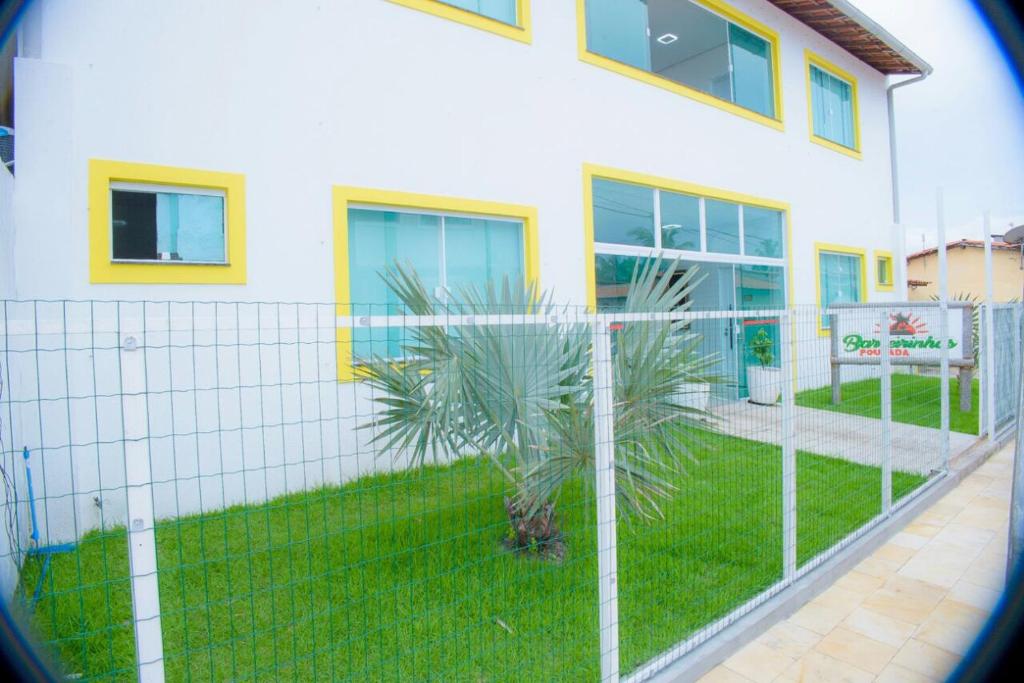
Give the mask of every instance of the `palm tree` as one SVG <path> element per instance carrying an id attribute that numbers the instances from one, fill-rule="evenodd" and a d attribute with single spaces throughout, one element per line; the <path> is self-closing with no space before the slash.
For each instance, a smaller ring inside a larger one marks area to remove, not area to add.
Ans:
<path id="1" fill-rule="evenodd" d="M 505 502 L 510 524 L 507 545 L 517 550 L 534 549 L 549 558 L 561 558 L 564 548 L 554 511 L 563 484 L 573 478 L 594 482 L 594 391 L 591 372 L 591 330 L 587 322 L 573 322 L 573 311 L 558 307 L 533 287 L 513 287 L 506 280 L 499 292 L 491 285 L 484 292 L 468 286 L 440 297 L 428 292 L 413 269 L 397 266 L 381 276 L 411 315 L 519 313 L 558 315 L 559 324 L 408 327 L 402 362 L 378 356 L 360 360 L 366 383 L 375 389 L 378 413 L 364 428 L 372 428 L 381 451 L 410 455 L 415 466 L 430 456 L 437 460 L 470 453 L 485 454 L 506 479 L 512 492 Z M 689 443 L 694 429 L 708 430 L 715 421 L 709 412 L 682 404 L 678 397 L 694 384 L 719 381 L 710 371 L 718 358 L 700 354 L 700 337 L 683 322 L 627 322 L 615 336 L 613 359 L 616 492 L 621 510 L 647 517 L 661 515 L 657 500 L 669 497 L 675 489 L 671 479 L 693 455 Z M 688 296 L 697 284 L 696 269 L 681 270 L 678 262 L 657 258 L 634 270 L 624 312 L 665 312 L 687 308 Z"/>

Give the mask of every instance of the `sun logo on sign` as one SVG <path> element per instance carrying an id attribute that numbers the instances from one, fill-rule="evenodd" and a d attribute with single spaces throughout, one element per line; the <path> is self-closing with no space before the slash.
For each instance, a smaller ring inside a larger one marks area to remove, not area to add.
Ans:
<path id="1" fill-rule="evenodd" d="M 891 321 L 889 329 L 890 335 L 897 336 L 911 336 L 928 333 L 927 323 L 919 317 L 909 313 L 897 313 L 890 316 Z M 876 333 L 880 332 L 880 325 L 876 324 L 875 329 Z"/>

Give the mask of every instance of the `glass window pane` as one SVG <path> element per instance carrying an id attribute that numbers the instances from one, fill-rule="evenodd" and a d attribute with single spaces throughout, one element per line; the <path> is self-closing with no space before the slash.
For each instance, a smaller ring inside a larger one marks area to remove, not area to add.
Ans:
<path id="1" fill-rule="evenodd" d="M 111 191 L 112 227 L 112 255 L 115 260 L 144 260 L 201 263 L 226 263 L 226 251 L 224 198 L 220 196 L 115 189 Z"/>
<path id="2" fill-rule="evenodd" d="M 738 26 L 729 24 L 729 34 L 733 73 L 733 91 L 735 103 L 769 117 L 774 117 L 773 87 L 770 44 L 765 40 Z"/>
<path id="3" fill-rule="evenodd" d="M 833 303 L 861 302 L 861 256 L 823 252 L 820 255 L 819 271 L 820 303 L 821 308 L 826 308 Z M 823 329 L 828 327 L 828 316 L 823 314 L 822 323 Z"/>
<path id="4" fill-rule="evenodd" d="M 662 241 L 662 248 L 700 251 L 700 228 L 699 199 L 696 197 L 661 191 L 660 196 L 660 202 Z"/>
<path id="5" fill-rule="evenodd" d="M 412 266 L 429 292 L 433 292 L 440 284 L 440 217 L 397 212 L 360 209 L 349 209 L 349 233 L 350 295 L 354 315 L 373 315 L 398 314 L 403 311 L 397 300 L 380 275 L 397 262 L 405 266 Z M 397 328 L 355 328 L 353 332 L 353 353 L 356 358 L 366 358 L 372 355 L 401 357 L 402 331 Z"/>
<path id="6" fill-rule="evenodd" d="M 482 295 L 491 284 L 499 294 L 506 279 L 512 287 L 522 286 L 524 280 L 523 223 L 506 221 L 455 217 L 445 217 L 445 256 L 447 287 L 451 292 L 458 292 L 461 288 L 473 286 Z"/>
<path id="7" fill-rule="evenodd" d="M 707 251 L 719 253 L 739 254 L 739 206 L 733 203 L 707 199 L 705 203 L 705 208 L 707 239 Z"/>
<path id="8" fill-rule="evenodd" d="M 173 260 L 175 253 L 181 261 L 222 263 L 226 262 L 224 224 L 224 199 L 218 196 L 160 193 L 157 197 L 157 209 L 158 251 L 170 253 Z"/>
<path id="9" fill-rule="evenodd" d="M 671 80 L 727 100 L 732 100 L 729 72 L 728 21 L 691 2 L 675 0 L 649 0 L 651 71 Z"/>
<path id="10" fill-rule="evenodd" d="M 654 247 L 654 192 L 651 188 L 615 182 L 597 178 L 593 182 L 594 229 L 596 242 L 601 242 L 650 247 Z"/>
<path id="11" fill-rule="evenodd" d="M 643 0 L 586 0 L 586 11 L 587 49 L 591 52 L 645 70 L 650 70 L 650 57 L 648 43 L 648 4 Z"/>
<path id="12" fill-rule="evenodd" d="M 878 282 L 884 285 L 888 285 L 892 283 L 891 274 L 890 272 L 891 262 L 887 257 L 880 257 L 877 262 Z"/>
<path id="13" fill-rule="evenodd" d="M 156 260 L 158 257 L 157 242 L 156 209 L 157 198 L 155 193 L 111 190 L 112 256 L 115 260 L 124 259 Z"/>
<path id="14" fill-rule="evenodd" d="M 740 309 L 747 310 L 770 309 L 785 308 L 784 270 L 782 267 L 759 265 L 737 265 L 737 304 Z"/>
<path id="15" fill-rule="evenodd" d="M 512 25 L 517 25 L 516 8 L 516 0 L 438 0 L 441 2 Z"/>
<path id="16" fill-rule="evenodd" d="M 599 311 L 611 311 L 622 310 L 634 272 L 640 259 L 634 257 L 603 254 L 597 254 L 595 265 L 597 302 Z"/>
<path id="17" fill-rule="evenodd" d="M 744 255 L 777 258 L 783 258 L 783 215 L 781 211 L 756 207 L 743 206 L 744 224 Z"/>

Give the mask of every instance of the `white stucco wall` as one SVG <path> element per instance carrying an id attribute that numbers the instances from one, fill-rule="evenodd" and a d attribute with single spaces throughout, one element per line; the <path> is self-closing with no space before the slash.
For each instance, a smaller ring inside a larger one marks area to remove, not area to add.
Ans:
<path id="1" fill-rule="evenodd" d="M 533 1 L 534 44 L 526 45 L 382 0 L 274 3 L 256 11 L 245 1 L 159 3 L 101 0 L 86 3 L 53 0 L 36 3 L 41 36 L 38 59 L 19 59 L 17 85 L 19 152 L 19 258 L 48 258 L 52 268 L 23 270 L 18 276 L 21 296 L 38 297 L 328 301 L 333 293 L 331 185 L 343 184 L 527 204 L 540 209 L 541 282 L 567 299 L 584 298 L 581 164 L 591 162 L 788 202 L 792 205 L 796 303 L 813 303 L 813 240 L 891 249 L 889 162 L 883 76 L 763 0 L 736 0 L 735 6 L 780 32 L 784 133 L 703 104 L 582 62 L 577 57 L 575 3 Z M 91 157 L 244 173 L 247 181 L 248 282 L 244 287 L 88 285 L 86 163 Z M 858 161 L 809 142 L 803 49 L 810 48 L 858 77 L 864 158 Z"/>
<path id="2" fill-rule="evenodd" d="M 523 204 L 539 208 L 540 283 L 564 301 L 585 302 L 582 164 L 594 163 L 786 202 L 791 206 L 794 305 L 815 303 L 814 241 L 837 243 L 867 249 L 869 300 L 891 296 L 874 290 L 872 249 L 895 250 L 890 212 L 889 149 L 883 76 L 763 0 L 734 0 L 734 6 L 781 33 L 783 132 L 580 61 L 577 56 L 575 2 L 532 0 L 534 43 L 527 45 L 381 0 L 252 4 L 243 0 L 155 2 L 50 0 L 33 4 L 26 19 L 26 49 L 16 63 L 18 155 L 14 251 L 17 291 L 20 298 L 209 301 L 332 301 L 334 286 L 331 185 L 347 185 Z M 241 173 L 246 176 L 247 285 L 91 285 L 88 270 L 87 162 L 91 157 Z M 203 506 L 229 504 L 353 475 L 378 466 L 350 459 L 360 449 L 350 424 L 370 409 L 359 387 L 318 384 L 335 376 L 335 358 L 325 347 L 305 365 L 317 371 L 301 390 L 275 389 L 274 399 L 302 433 L 275 436 L 213 424 L 198 428 L 154 399 L 155 433 L 211 431 L 216 435 L 169 450 L 173 438 L 154 441 L 154 477 L 187 482 L 201 467 L 217 490 L 205 492 Z M 22 378 L 44 377 L 48 391 L 71 392 L 63 368 L 91 399 L 47 407 L 42 430 L 37 407 L 21 416 L 25 443 L 93 443 L 88 449 L 56 449 L 48 481 L 54 539 L 75 536 L 101 520 L 92 495 L 101 495 L 106 522 L 123 520 L 123 467 L 116 444 L 116 407 L 90 383 L 99 357 L 101 381 L 109 381 L 117 351 L 86 352 L 68 365 L 59 356 L 20 357 Z M 836 153 L 809 141 L 804 56 L 807 47 L 858 77 L 863 160 Z M 158 516 L 197 511 L 202 485 L 158 485 Z M 827 346 L 811 329 L 798 333 L 806 343 L 801 375 L 827 383 Z M 234 393 L 227 406 L 256 420 L 260 398 L 216 372 L 199 378 Z M 182 388 L 201 420 L 219 405 L 218 391 L 199 391 L 189 373 Z M 240 474 L 258 454 L 262 485 Z M 274 476 L 298 451 L 302 458 L 290 478 Z M 101 406 L 107 438 L 94 433 L 96 406 Z M 339 432 L 313 437 L 325 422 L 313 404 Z M 265 440 L 244 449 L 232 434 Z M 299 396 L 320 386 L 321 396 Z"/>

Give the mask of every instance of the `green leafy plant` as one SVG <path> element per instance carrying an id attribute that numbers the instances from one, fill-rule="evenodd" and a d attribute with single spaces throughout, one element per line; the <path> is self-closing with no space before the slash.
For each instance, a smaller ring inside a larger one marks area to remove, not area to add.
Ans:
<path id="1" fill-rule="evenodd" d="M 774 342 L 765 328 L 760 328 L 756 335 L 750 341 L 748 345 L 752 353 L 759 362 L 762 368 L 766 368 L 771 366 L 775 358 L 773 352 Z"/>
<path id="2" fill-rule="evenodd" d="M 508 482 L 511 492 L 505 503 L 510 525 L 507 546 L 522 552 L 536 547 L 543 557 L 561 559 L 565 549 L 554 511 L 564 483 L 577 477 L 592 485 L 595 471 L 595 412 L 590 325 L 573 322 L 574 311 L 559 307 L 534 287 L 490 286 L 483 292 L 471 287 L 436 295 L 425 287 L 413 269 L 396 265 L 381 276 L 410 315 L 516 313 L 542 314 L 560 321 L 548 324 L 407 328 L 401 362 L 377 356 L 359 360 L 365 382 L 372 388 L 378 410 L 374 419 L 361 427 L 373 429 L 373 441 L 381 451 L 410 457 L 414 465 L 471 454 L 486 455 Z M 676 399 L 687 383 L 720 381 L 711 371 L 718 358 L 700 353 L 701 338 L 682 321 L 628 321 L 615 333 L 613 354 L 615 478 L 617 500 L 623 513 L 655 518 L 661 514 L 658 501 L 673 495 L 672 474 L 683 470 L 684 461 L 694 459 L 690 443 L 694 427 L 705 432 L 715 424 L 710 412 L 682 404 Z M 687 308 L 689 295 L 698 283 L 695 267 L 683 271 L 678 262 L 658 258 L 635 269 L 624 305 L 624 313 L 673 311 Z"/>

